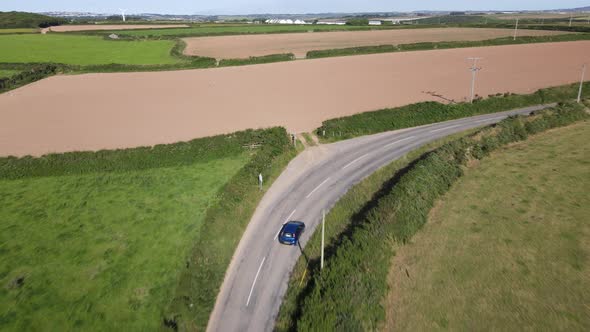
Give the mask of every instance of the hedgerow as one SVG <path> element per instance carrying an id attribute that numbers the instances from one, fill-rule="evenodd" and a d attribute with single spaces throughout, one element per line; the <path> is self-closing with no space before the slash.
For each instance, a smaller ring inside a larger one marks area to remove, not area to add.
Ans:
<path id="1" fill-rule="evenodd" d="M 376 202 L 371 202 L 372 206 L 361 225 L 343 239 L 321 272 L 314 275 L 308 284 L 310 288 L 306 293 L 296 328 L 303 331 L 366 330 L 375 330 L 385 314 L 380 302 L 387 291 L 387 276 L 393 251 L 393 243 L 405 243 L 423 226 L 436 200 L 444 194 L 463 173 L 463 168 L 469 159 L 480 159 L 499 147 L 512 142 L 524 140 L 528 135 L 544 130 L 569 124 L 589 117 L 582 106 L 570 103 L 537 112 L 528 117 L 511 117 L 497 124 L 483 129 L 467 137 L 451 142 L 423 156 L 402 173 L 389 191 Z"/>
<path id="2" fill-rule="evenodd" d="M 579 84 L 572 84 L 563 86 L 541 89 L 532 94 L 524 95 L 510 94 L 510 93 L 494 95 L 484 99 L 479 99 L 472 103 L 460 103 L 444 104 L 436 102 L 423 102 L 401 107 L 362 113 L 324 121 L 321 127 L 315 131 L 323 142 L 335 141 L 393 130 L 428 124 L 471 116 L 491 113 L 523 107 L 551 103 L 574 98 L 577 95 Z M 584 96 L 590 96 L 590 82 L 584 82 Z"/>
<path id="3" fill-rule="evenodd" d="M 224 59 L 220 60 L 219 65 L 220 67 L 227 66 L 235 66 L 257 64 L 270 63 L 275 62 L 290 61 L 295 59 L 294 54 L 290 53 L 285 54 L 276 54 L 263 56 L 244 58 L 246 59 Z"/>

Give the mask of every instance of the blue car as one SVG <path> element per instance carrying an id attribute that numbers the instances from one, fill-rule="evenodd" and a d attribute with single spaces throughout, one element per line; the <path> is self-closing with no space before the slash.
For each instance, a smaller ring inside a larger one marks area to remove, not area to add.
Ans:
<path id="1" fill-rule="evenodd" d="M 301 234 L 305 231 L 305 225 L 303 222 L 295 221 L 290 221 L 285 223 L 279 233 L 278 239 L 281 244 L 294 245 L 298 245 Z"/>

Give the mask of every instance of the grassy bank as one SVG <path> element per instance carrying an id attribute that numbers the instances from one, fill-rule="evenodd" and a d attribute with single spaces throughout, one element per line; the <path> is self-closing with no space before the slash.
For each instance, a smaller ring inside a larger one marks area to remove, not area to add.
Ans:
<path id="1" fill-rule="evenodd" d="M 484 321 L 487 330 L 509 330 L 515 327 L 525 330 L 558 330 L 581 331 L 590 329 L 590 314 L 585 304 L 590 303 L 590 276 L 588 262 L 590 255 L 590 226 L 587 221 L 590 214 L 590 172 L 589 157 L 590 122 L 584 122 L 536 136 L 526 141 L 499 150 L 468 171 L 434 209 L 426 225 L 408 245 L 399 248 L 393 261 L 389 280 L 391 289 L 386 302 L 387 322 L 384 330 L 453 330 L 476 329 Z"/>
<path id="2" fill-rule="evenodd" d="M 0 78 L 9 78 L 14 75 L 20 72 L 16 70 L 0 69 Z"/>
<path id="3" fill-rule="evenodd" d="M 491 113 L 530 106 L 544 104 L 577 98 L 579 84 L 572 84 L 563 86 L 541 89 L 532 94 L 524 95 L 510 94 L 510 93 L 494 95 L 484 99 L 478 99 L 473 104 L 465 103 L 442 104 L 437 102 L 425 102 L 394 108 L 362 113 L 350 116 L 328 120 L 323 122 L 321 127 L 315 131 L 322 142 L 331 142 L 360 136 L 444 121 L 471 116 Z M 584 82 L 584 97 L 590 97 L 590 82 Z"/>
<path id="4" fill-rule="evenodd" d="M 331 329 L 374 330 L 384 320 L 385 314 L 381 303 L 387 291 L 387 277 L 390 261 L 393 254 L 393 245 L 407 243 L 426 221 L 427 216 L 435 201 L 448 190 L 462 174 L 464 166 L 469 162 L 483 158 L 495 149 L 509 143 L 526 139 L 528 135 L 588 118 L 588 114 L 578 104 L 567 104 L 554 109 L 537 112 L 533 116 L 510 118 L 467 137 L 447 144 L 425 155 L 390 180 L 381 198 L 366 205 L 365 218 L 355 222 L 358 226 L 349 234 L 343 235 L 321 274 L 313 275 L 304 298 L 298 303 L 303 303 L 296 327 L 302 330 Z M 353 291 L 355 296 L 348 296 Z"/>
<path id="5" fill-rule="evenodd" d="M 374 201 L 383 195 L 387 187 L 386 182 L 422 155 L 458 138 L 473 132 L 472 130 L 435 141 L 411 152 L 374 173 L 367 178 L 350 189 L 335 205 L 326 217 L 325 240 L 325 254 L 327 260 L 331 259 L 343 237 L 353 232 L 355 228 L 359 226 L 371 206 L 370 202 Z M 291 331 L 296 329 L 295 322 L 300 314 L 299 310 L 303 304 L 302 302 L 310 288 L 310 280 L 319 274 L 319 267 L 321 239 L 321 232 L 315 232 L 308 241 L 304 249 L 305 255 L 299 258 L 290 276 L 287 293 L 283 299 L 280 311 L 275 326 L 275 331 Z"/>
<path id="6" fill-rule="evenodd" d="M 224 260 L 217 260 L 220 254 L 230 257 L 251 212 L 262 195 L 257 186 L 257 176 L 260 171 L 269 183 L 295 153 L 283 128 L 252 130 L 168 145 L 159 145 L 154 147 L 47 155 L 39 158 L 0 158 L 0 199 L 1 257 L 0 282 L 7 286 L 0 289 L 0 330 L 66 329 L 99 330 L 119 329 L 132 330 L 155 330 L 163 326 L 168 309 L 176 295 L 186 290 L 184 281 L 194 274 L 214 275 L 225 271 Z M 200 297 L 215 296 L 220 279 L 205 279 L 189 296 Z M 261 148 L 249 149 L 251 144 L 261 144 Z M 206 262 L 193 263 L 200 258 Z"/>

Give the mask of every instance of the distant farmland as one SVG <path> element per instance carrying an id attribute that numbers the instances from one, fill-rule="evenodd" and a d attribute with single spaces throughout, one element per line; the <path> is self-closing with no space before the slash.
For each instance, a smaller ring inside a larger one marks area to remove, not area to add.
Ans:
<path id="1" fill-rule="evenodd" d="M 167 72 L 99 74 L 53 77 L 0 95 L 0 155 L 38 155 L 49 152 L 107 149 L 169 143 L 244 129 L 284 125 L 291 132 L 310 131 L 320 126 L 323 120 L 357 113 L 429 100 L 464 100 L 468 94 L 471 78 L 469 56 L 483 57 L 475 91 L 482 96 L 504 92 L 531 93 L 540 88 L 578 82 L 581 67 L 590 52 L 590 41 L 503 46 L 382 54 L 286 62 L 262 65 Z"/>
<path id="2" fill-rule="evenodd" d="M 433 29 L 405 29 L 370 31 L 351 31 L 335 33 L 330 32 L 301 34 L 274 34 L 238 36 L 197 37 L 184 39 L 187 44 L 185 54 L 195 56 L 205 56 L 219 59 L 238 58 L 246 58 L 250 56 L 259 56 L 284 53 L 294 53 L 298 58 L 303 58 L 308 51 L 364 46 L 385 45 L 394 45 L 424 42 L 455 41 L 472 41 L 493 39 L 503 37 L 512 36 L 512 30 L 504 29 L 460 28 L 435 28 Z M 567 32 L 535 30 L 519 30 L 519 36 L 538 36 L 567 34 Z"/>

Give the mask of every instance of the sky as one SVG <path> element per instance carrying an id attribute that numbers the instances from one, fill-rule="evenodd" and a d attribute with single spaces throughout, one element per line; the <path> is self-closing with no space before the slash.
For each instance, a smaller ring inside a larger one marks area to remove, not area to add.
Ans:
<path id="1" fill-rule="evenodd" d="M 590 0 L 564 0 L 560 1 L 550 0 L 415 0 L 411 1 L 383 0 L 165 0 L 43 0 L 0 0 L 0 11 L 27 11 L 32 12 L 67 11 L 105 13 L 115 13 L 120 8 L 127 9 L 128 13 L 192 14 L 233 14 L 278 13 L 294 14 L 301 13 L 350 12 L 412 11 L 417 10 L 539 10 L 569 8 L 589 6 Z"/>

